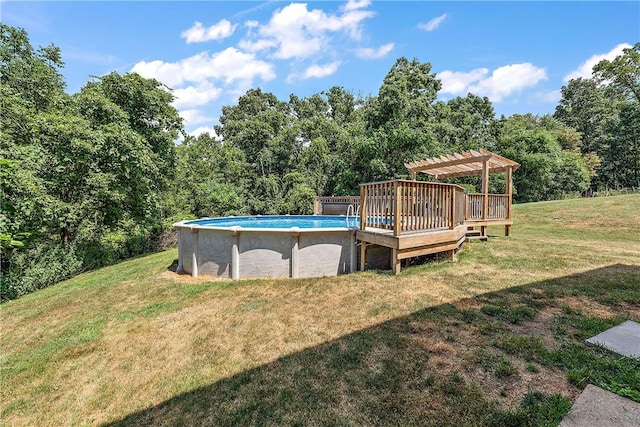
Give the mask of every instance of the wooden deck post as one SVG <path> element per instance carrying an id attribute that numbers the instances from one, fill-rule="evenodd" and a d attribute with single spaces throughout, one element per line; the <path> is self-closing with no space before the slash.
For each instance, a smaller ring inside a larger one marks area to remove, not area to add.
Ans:
<path id="1" fill-rule="evenodd" d="M 360 271 L 365 271 L 366 265 L 366 243 L 363 239 L 361 242 L 360 255 Z"/>
<path id="2" fill-rule="evenodd" d="M 398 249 L 393 248 L 392 251 L 392 270 L 393 274 L 397 275 L 400 274 L 401 270 L 401 261 L 399 258 Z"/>
<path id="3" fill-rule="evenodd" d="M 367 207 L 366 200 L 367 202 L 367 189 L 364 185 L 360 187 L 360 228 L 361 230 L 365 230 L 366 226 L 366 221 L 367 217 L 366 213 Z"/>
<path id="4" fill-rule="evenodd" d="M 320 208 L 321 205 L 319 197 L 316 197 L 314 200 L 314 204 L 313 213 L 314 215 L 318 215 L 321 213 Z"/>
<path id="5" fill-rule="evenodd" d="M 397 179 L 394 183 L 394 227 L 393 231 L 395 236 L 400 236 L 402 229 L 402 217 L 401 219 L 402 212 L 401 208 L 402 198 L 402 185 Z"/>
<path id="6" fill-rule="evenodd" d="M 451 217 L 450 220 L 449 229 L 451 230 L 455 229 L 456 219 L 456 206 L 455 193 L 455 189 L 453 186 L 449 187 L 450 193 L 450 202 L 451 204 L 450 209 L 450 213 Z"/>
<path id="7" fill-rule="evenodd" d="M 512 167 L 508 167 L 506 173 L 506 193 L 508 194 L 507 209 L 507 219 L 510 220 L 512 219 L 512 194 L 513 190 L 512 179 Z M 511 225 L 505 225 L 505 236 L 511 236 Z"/>

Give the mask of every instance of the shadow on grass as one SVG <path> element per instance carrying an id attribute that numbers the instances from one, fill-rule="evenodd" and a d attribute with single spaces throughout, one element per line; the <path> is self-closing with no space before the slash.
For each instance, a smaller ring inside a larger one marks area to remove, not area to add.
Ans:
<path id="1" fill-rule="evenodd" d="M 532 391 L 519 398 L 520 406 L 508 412 L 487 396 L 486 389 L 465 378 L 465 371 L 488 361 L 453 360 L 446 367 L 433 363 L 433 356 L 455 346 L 479 346 L 485 354 L 504 351 L 503 363 L 510 363 L 507 358 L 520 358 L 531 365 L 548 367 L 581 388 L 590 382 L 621 384 L 632 393 L 640 393 L 640 361 L 619 357 L 597 348 L 586 347 L 582 342 L 588 334 L 597 333 L 628 318 L 640 321 L 640 266 L 613 265 L 608 267 L 470 298 L 458 307 L 448 304 L 422 310 L 290 355 L 207 386 L 182 394 L 108 425 L 112 426 L 167 425 L 512 425 L 555 425 L 565 415 L 572 403 L 564 397 Z M 535 335 L 519 335 L 513 325 L 527 325 L 546 307 L 554 307 L 557 318 L 550 323 L 555 342 L 545 347 Z M 611 310 L 610 315 L 599 318 L 557 302 L 569 299 L 594 302 Z M 434 341 L 425 337 L 438 334 L 441 349 L 434 348 Z M 518 379 L 519 373 L 506 370 L 506 374 Z M 497 369 L 493 380 L 499 381 Z"/>

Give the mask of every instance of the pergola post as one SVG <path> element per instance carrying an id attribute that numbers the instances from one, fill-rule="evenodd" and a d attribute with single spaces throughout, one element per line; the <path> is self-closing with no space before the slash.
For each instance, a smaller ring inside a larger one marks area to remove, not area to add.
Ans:
<path id="1" fill-rule="evenodd" d="M 488 197 L 489 179 L 489 167 L 488 160 L 483 160 L 482 165 L 482 185 L 483 201 L 482 218 L 485 222 L 488 216 L 489 201 Z M 486 226 L 481 226 L 482 236 L 486 237 L 487 233 L 486 230 Z"/>
<path id="2" fill-rule="evenodd" d="M 508 196 L 507 207 L 507 219 L 510 220 L 512 219 L 512 194 L 513 190 L 512 179 L 512 174 L 513 172 L 512 167 L 508 167 L 506 171 L 506 192 Z M 511 236 L 511 224 L 507 224 L 505 227 L 505 236 Z"/>

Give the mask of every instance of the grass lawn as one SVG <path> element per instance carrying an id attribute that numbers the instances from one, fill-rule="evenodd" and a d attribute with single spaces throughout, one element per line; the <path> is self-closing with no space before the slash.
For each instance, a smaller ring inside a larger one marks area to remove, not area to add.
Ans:
<path id="1" fill-rule="evenodd" d="M 9 426 L 124 425 L 556 425 L 588 382 L 640 402 L 640 361 L 611 354 L 603 349 L 584 346 L 583 340 L 628 319 L 640 322 L 640 194 L 515 205 L 513 237 L 501 237 L 502 228 L 490 228 L 490 241 L 466 243 L 457 263 L 433 262 L 404 269 L 398 277 L 385 272 L 365 272 L 331 278 L 230 281 L 178 276 L 167 270 L 178 254 L 174 250 L 138 258 L 80 276 L 0 306 L 0 424 Z"/>

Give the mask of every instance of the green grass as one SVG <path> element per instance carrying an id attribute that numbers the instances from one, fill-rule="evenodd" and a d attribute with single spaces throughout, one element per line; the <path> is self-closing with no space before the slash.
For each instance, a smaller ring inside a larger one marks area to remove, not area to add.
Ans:
<path id="1" fill-rule="evenodd" d="M 175 250 L 142 257 L 86 274 L 0 306 L 0 424 L 9 426 L 52 425 L 456 425 L 519 426 L 557 425 L 579 392 L 590 383 L 640 402 L 640 361 L 584 345 L 583 340 L 625 320 L 640 320 L 640 195 L 515 205 L 513 237 L 500 237 L 501 228 L 490 228 L 490 242 L 466 244 L 458 263 L 438 262 L 406 268 L 399 277 L 382 272 L 366 272 L 332 278 L 232 281 L 177 278 L 166 270 L 178 256 Z"/>

